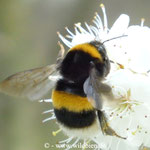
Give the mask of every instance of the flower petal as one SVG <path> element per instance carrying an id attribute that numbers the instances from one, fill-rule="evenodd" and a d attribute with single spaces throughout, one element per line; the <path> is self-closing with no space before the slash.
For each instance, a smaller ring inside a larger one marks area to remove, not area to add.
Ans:
<path id="1" fill-rule="evenodd" d="M 109 37 L 115 37 L 123 35 L 126 31 L 128 27 L 129 23 L 129 19 L 130 20 L 128 15 L 124 14 L 121 14 L 117 20 L 115 22 L 111 28 L 109 32 Z"/>

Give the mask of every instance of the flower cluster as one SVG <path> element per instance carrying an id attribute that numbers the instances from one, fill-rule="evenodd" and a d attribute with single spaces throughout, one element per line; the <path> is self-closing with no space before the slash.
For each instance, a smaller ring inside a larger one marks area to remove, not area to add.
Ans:
<path id="1" fill-rule="evenodd" d="M 108 56 L 113 63 L 111 63 L 111 70 L 105 82 L 111 86 L 113 93 L 118 101 L 113 105 L 108 102 L 104 103 L 103 109 L 107 115 L 108 120 L 110 125 L 117 133 L 117 134 L 127 138 L 126 140 L 111 136 L 106 136 L 101 133 L 97 137 L 90 139 L 92 141 L 98 144 L 100 148 L 99 149 L 107 150 L 111 149 L 112 150 L 130 150 L 128 149 L 135 150 L 146 150 L 150 145 L 150 73 L 150 48 L 149 44 L 150 34 L 150 29 L 144 25 L 144 20 L 143 18 L 140 25 L 135 25 L 129 26 L 129 16 L 125 14 L 121 14 L 119 18 L 115 22 L 111 28 L 108 28 L 107 18 L 104 5 L 102 3 L 101 6 L 103 14 L 103 21 L 97 13 L 94 18 L 94 26 L 90 26 L 85 22 L 86 29 L 83 28 L 80 23 L 75 24 L 75 33 L 72 33 L 67 27 L 66 29 L 69 34 L 66 38 L 59 34 L 60 39 L 70 48 L 78 44 L 79 44 L 96 40 L 103 42 L 106 48 Z M 64 141 L 70 142 L 73 139 L 70 136 L 69 139 Z M 53 119 L 56 117 L 52 116 L 53 117 L 48 119 Z M 77 143 L 79 139 L 74 142 Z"/>

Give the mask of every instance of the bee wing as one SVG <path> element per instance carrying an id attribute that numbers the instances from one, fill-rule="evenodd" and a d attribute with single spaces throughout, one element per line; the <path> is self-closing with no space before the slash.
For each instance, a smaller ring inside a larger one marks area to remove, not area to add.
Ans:
<path id="1" fill-rule="evenodd" d="M 95 108 L 100 110 L 102 107 L 102 103 L 101 105 L 102 100 L 100 92 L 99 92 L 97 80 L 96 78 L 94 79 L 93 79 L 95 75 L 94 76 L 94 71 L 92 68 L 90 75 L 86 80 L 83 86 L 84 91 L 87 96 L 88 100 L 92 103 Z"/>
<path id="2" fill-rule="evenodd" d="M 11 76 L 7 78 L 1 83 L 0 84 L 0 91 L 4 92 L 4 93 L 17 96 L 26 97 L 32 100 L 38 99 L 47 93 L 53 85 L 55 81 L 51 80 L 51 75 L 53 75 L 56 71 L 56 65 L 54 64 L 55 65 L 50 65 L 43 67 L 30 70 L 18 73 Z"/>
<path id="3" fill-rule="evenodd" d="M 57 71 L 64 57 L 65 50 L 63 46 L 59 41 L 58 44 L 60 47 L 60 51 L 59 51 L 56 64 L 50 65 L 43 67 L 38 68 L 30 70 L 29 70 L 15 74 L 7 78 L 2 82 L 0 84 L 0 91 L 10 95 L 18 96 L 23 97 L 27 97 L 28 99 L 35 100 L 40 98 L 48 92 L 54 85 L 57 80 L 61 77 Z"/>
<path id="4" fill-rule="evenodd" d="M 127 139 L 124 137 L 122 137 L 115 132 L 109 125 L 107 121 L 107 119 L 103 111 L 102 110 L 102 104 L 105 98 L 111 99 L 112 98 L 113 100 L 113 96 L 112 92 L 111 87 L 106 84 L 102 83 L 102 79 L 100 78 L 99 77 L 97 72 L 94 66 L 93 65 L 90 71 L 90 75 L 86 80 L 84 84 L 84 92 L 85 92 L 87 96 L 89 101 L 91 101 L 91 99 L 95 102 L 93 103 L 92 103 L 97 110 L 97 113 L 101 128 L 103 134 L 110 135 L 110 136 L 114 136 L 118 137 L 122 139 Z"/>
<path id="5" fill-rule="evenodd" d="M 0 91 L 4 92 L 4 93 L 16 96 L 26 97 L 32 100 L 38 99 L 40 98 L 47 93 L 54 84 L 55 82 L 54 77 L 52 79 L 52 75 L 55 76 L 57 79 L 56 73 L 56 69 L 57 65 L 55 64 L 51 65 L 50 65 L 43 67 L 34 69 L 18 73 L 11 76 L 7 78 L 2 82 L 0 84 Z"/>
<path id="6" fill-rule="evenodd" d="M 83 87 L 84 91 L 88 98 L 88 99 L 93 105 L 96 109 L 101 110 L 102 108 L 102 104 L 104 100 L 104 97 L 110 98 L 113 97 L 111 90 L 111 87 L 103 83 L 102 84 L 102 79 L 100 79 L 97 72 L 95 67 L 92 67 L 90 71 L 90 75 L 89 76 L 86 80 Z"/>

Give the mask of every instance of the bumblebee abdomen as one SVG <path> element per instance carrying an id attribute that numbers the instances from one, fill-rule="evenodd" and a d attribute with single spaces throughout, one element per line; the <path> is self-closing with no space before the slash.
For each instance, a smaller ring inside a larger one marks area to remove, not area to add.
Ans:
<path id="1" fill-rule="evenodd" d="M 95 122 L 96 117 L 95 110 L 91 104 L 87 99 L 86 97 L 82 97 L 78 95 L 67 93 L 63 91 L 58 91 L 54 90 L 52 94 L 53 104 L 55 112 L 56 117 L 58 121 L 59 122 L 64 125 L 71 128 L 80 128 L 87 127 L 91 125 Z"/>
<path id="2" fill-rule="evenodd" d="M 66 109 L 70 111 L 75 112 L 87 111 L 92 110 L 94 109 L 92 105 L 87 99 L 86 97 L 82 97 L 78 95 L 67 93 L 63 91 L 58 91 L 54 90 L 52 94 L 53 104 L 54 108 L 59 109 L 65 108 Z"/>
<path id="3" fill-rule="evenodd" d="M 54 109 L 55 114 L 58 122 L 66 126 L 66 127 L 73 128 L 83 128 L 91 126 L 95 121 L 96 116 L 95 115 L 95 111 L 91 110 L 91 111 L 73 112 L 68 110 L 64 108 L 60 109 Z"/>

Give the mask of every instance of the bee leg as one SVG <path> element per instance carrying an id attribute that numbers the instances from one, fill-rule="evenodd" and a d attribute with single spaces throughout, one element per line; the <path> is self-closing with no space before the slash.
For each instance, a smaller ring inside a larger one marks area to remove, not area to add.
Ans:
<path id="1" fill-rule="evenodd" d="M 124 137 L 122 137 L 117 134 L 109 125 L 107 121 L 107 119 L 102 111 L 98 110 L 97 109 L 98 118 L 100 123 L 101 129 L 103 133 L 103 134 L 107 135 L 114 136 L 118 137 L 122 139 L 127 139 Z"/>

